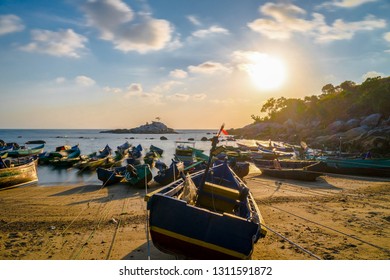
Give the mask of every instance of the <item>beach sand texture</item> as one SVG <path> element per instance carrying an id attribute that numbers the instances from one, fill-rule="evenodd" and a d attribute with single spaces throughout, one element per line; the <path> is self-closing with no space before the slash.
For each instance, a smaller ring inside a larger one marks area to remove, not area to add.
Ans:
<path id="1" fill-rule="evenodd" d="M 386 179 L 331 175 L 321 176 L 316 182 L 304 183 L 297 181 L 277 180 L 261 176 L 256 170 L 244 179 L 257 201 L 267 226 L 280 235 L 269 231 L 267 237 L 255 244 L 252 259 L 285 260 L 333 259 L 338 260 L 386 260 L 390 258 L 390 181 Z M 146 236 L 146 205 L 144 201 L 145 189 L 133 189 L 125 185 L 119 184 L 103 188 L 99 185 L 41 186 L 33 185 L 10 189 L 0 190 L 0 259 L 7 260 L 28 259 L 55 260 L 122 260 L 144 260 L 148 258 L 148 244 Z M 176 258 L 156 250 L 150 239 L 150 259 L 155 260 L 173 260 Z M 296 245 L 309 251 L 301 250 Z"/>

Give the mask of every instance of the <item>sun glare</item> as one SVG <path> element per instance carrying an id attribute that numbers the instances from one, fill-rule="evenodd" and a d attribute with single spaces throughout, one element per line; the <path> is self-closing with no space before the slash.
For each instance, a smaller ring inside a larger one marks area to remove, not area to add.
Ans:
<path id="1" fill-rule="evenodd" d="M 264 54 L 257 54 L 250 56 L 250 62 L 247 66 L 247 71 L 250 77 L 252 82 L 257 88 L 265 90 L 271 90 L 280 88 L 283 84 L 286 78 L 286 69 L 285 65 L 282 60 L 278 58 Z"/>

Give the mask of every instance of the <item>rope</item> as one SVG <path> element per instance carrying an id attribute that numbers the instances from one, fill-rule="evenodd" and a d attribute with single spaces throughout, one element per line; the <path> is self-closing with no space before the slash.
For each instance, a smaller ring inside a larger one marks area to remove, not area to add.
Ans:
<path id="1" fill-rule="evenodd" d="M 266 203 L 259 201 L 259 202 L 264 204 L 270 207 L 289 214 L 296 217 L 312 223 L 325 228 L 327 229 L 338 233 L 366 244 L 370 246 L 374 247 L 383 251 L 387 253 L 390 253 L 390 250 L 379 246 L 369 242 L 363 240 L 359 238 L 349 234 L 343 232 L 325 225 L 319 223 L 300 216 L 290 212 L 282 209 L 275 206 L 270 205 Z"/>
<path id="2" fill-rule="evenodd" d="M 264 227 L 268 230 L 272 232 L 288 242 L 299 249 L 315 258 L 319 260 L 321 260 L 321 258 L 308 250 L 302 247 L 296 243 L 292 241 L 286 237 L 279 233 L 269 227 L 265 225 L 260 223 L 260 225 Z"/>

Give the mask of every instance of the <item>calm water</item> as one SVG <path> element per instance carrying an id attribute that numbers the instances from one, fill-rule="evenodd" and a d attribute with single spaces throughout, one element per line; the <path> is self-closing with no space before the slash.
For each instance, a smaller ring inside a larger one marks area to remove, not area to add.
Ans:
<path id="1" fill-rule="evenodd" d="M 161 160 L 167 164 L 170 163 L 175 151 L 175 141 L 184 141 L 194 137 L 196 148 L 201 149 L 208 153 L 211 146 L 211 141 L 201 141 L 202 137 L 211 138 L 218 130 L 177 130 L 178 134 L 163 134 L 169 140 L 160 140 L 161 134 L 119 134 L 99 133 L 100 130 L 88 130 L 36 129 L 0 129 L 0 138 L 6 142 L 15 142 L 22 145 L 31 140 L 42 140 L 46 141 L 45 147 L 44 151 L 53 151 L 57 146 L 66 145 L 72 146 L 78 144 L 82 154 L 89 154 L 97 151 L 101 149 L 107 144 L 114 150 L 120 145 L 127 141 L 134 145 L 142 144 L 145 152 L 152 144 L 163 149 L 164 153 Z M 39 166 L 38 170 L 39 181 L 39 185 L 68 184 L 100 184 L 95 172 L 78 174 L 75 169 L 53 169 L 49 166 Z M 31 144 L 27 147 L 32 147 L 37 146 L 36 144 Z M 228 142 L 229 145 L 234 145 L 234 142 Z"/>

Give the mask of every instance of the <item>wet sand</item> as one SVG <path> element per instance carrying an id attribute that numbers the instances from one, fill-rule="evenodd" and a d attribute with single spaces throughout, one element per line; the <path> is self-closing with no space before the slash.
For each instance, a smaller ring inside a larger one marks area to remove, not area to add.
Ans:
<path id="1" fill-rule="evenodd" d="M 33 185 L 10 189 L 0 189 L 0 260 L 51 260 L 102 260 L 106 259 L 117 260 L 147 260 L 149 250 L 151 260 L 172 260 L 176 258 L 158 251 L 147 239 L 146 230 L 146 205 L 144 201 L 145 189 L 133 189 L 120 184 L 103 188 L 100 184 L 80 185 L 43 186 Z M 327 175 L 319 177 L 316 182 L 306 182 L 279 180 L 262 176 L 255 167 L 245 179 L 257 202 L 267 225 L 270 229 L 266 238 L 260 240 L 255 245 L 252 259 L 285 260 L 333 259 L 338 260 L 390 260 L 390 179 L 334 175 Z"/>

